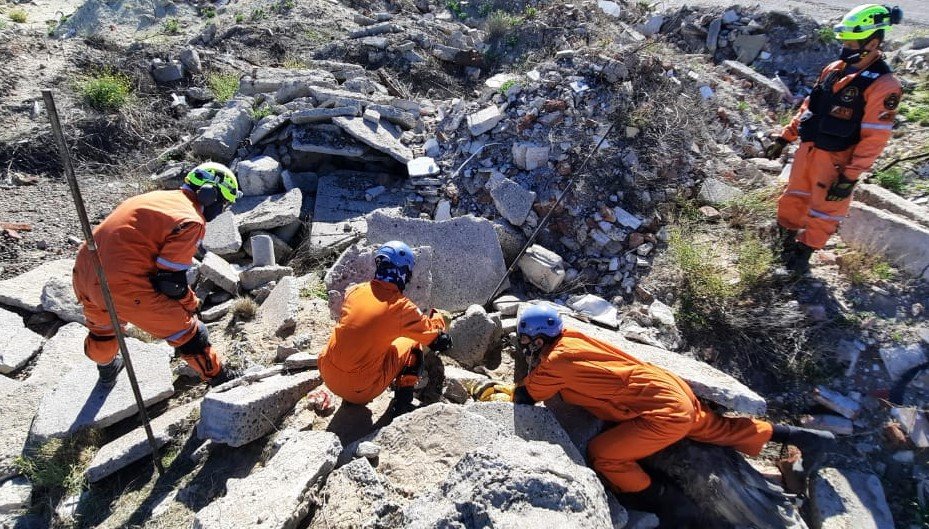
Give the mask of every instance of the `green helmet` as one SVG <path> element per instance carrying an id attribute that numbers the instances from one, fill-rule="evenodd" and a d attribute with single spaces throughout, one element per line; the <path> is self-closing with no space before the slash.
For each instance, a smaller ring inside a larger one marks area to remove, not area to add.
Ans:
<path id="1" fill-rule="evenodd" d="M 853 9 L 844 16 L 840 24 L 833 27 L 836 39 L 841 40 L 865 40 L 871 38 L 874 33 L 887 28 L 894 24 L 898 24 L 902 19 L 902 11 L 899 7 L 874 4 L 864 4 Z"/>
<path id="2" fill-rule="evenodd" d="M 225 200 L 230 203 L 234 203 L 237 199 L 242 197 L 243 193 L 239 189 L 237 179 L 233 172 L 225 165 L 213 162 L 207 162 L 197 166 L 186 175 L 185 182 L 197 189 L 202 189 L 204 185 L 217 189 Z"/>

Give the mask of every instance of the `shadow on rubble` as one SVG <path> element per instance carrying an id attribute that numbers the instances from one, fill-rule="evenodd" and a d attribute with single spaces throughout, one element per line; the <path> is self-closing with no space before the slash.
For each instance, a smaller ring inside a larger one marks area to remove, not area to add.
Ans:
<path id="1" fill-rule="evenodd" d="M 167 445 L 158 451 L 164 467 L 164 473 L 158 476 L 150 457 L 127 467 L 105 481 L 105 487 L 92 487 L 89 493 L 82 498 L 78 511 L 83 527 L 93 527 L 113 515 L 122 522 L 121 526 L 140 526 L 153 517 L 155 509 L 175 501 L 193 512 L 199 511 L 216 498 L 225 494 L 227 479 L 246 477 L 263 458 L 270 438 L 264 437 L 241 447 L 232 447 L 221 444 L 212 444 L 207 447 L 196 435 L 193 429 L 181 446 Z M 137 493 L 148 495 L 130 515 L 118 514 L 119 504 L 112 499 Z M 208 449 L 207 456 L 201 455 L 202 449 Z"/>

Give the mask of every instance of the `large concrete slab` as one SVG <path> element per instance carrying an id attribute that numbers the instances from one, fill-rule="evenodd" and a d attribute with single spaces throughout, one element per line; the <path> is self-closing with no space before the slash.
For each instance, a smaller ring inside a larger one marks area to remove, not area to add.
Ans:
<path id="1" fill-rule="evenodd" d="M 59 382 L 52 393 L 45 395 L 41 402 L 31 429 L 31 436 L 38 441 L 65 436 L 89 427 L 104 428 L 136 414 L 138 411 L 126 369 L 120 374 L 114 387 L 108 389 L 96 384 L 98 376 L 96 364 L 85 358 L 70 365 L 71 369 Z M 165 343 L 145 343 L 132 338 L 126 339 L 144 404 L 148 406 L 168 398 L 174 393 L 172 374 L 169 362 L 174 350 Z"/>
<path id="2" fill-rule="evenodd" d="M 842 223 L 839 230 L 839 236 L 851 247 L 868 252 L 879 254 L 897 267 L 918 278 L 929 279 L 929 229 L 914 222 L 888 212 L 853 201 L 848 216 Z"/>
<path id="3" fill-rule="evenodd" d="M 568 316 L 565 320 L 565 326 L 576 329 L 598 339 L 614 345 L 631 355 L 639 359 L 675 373 L 689 384 L 696 395 L 736 411 L 757 416 L 764 415 L 766 408 L 766 402 L 762 397 L 731 376 L 697 360 L 659 348 L 630 341 L 617 332 L 590 324 Z"/>
<path id="4" fill-rule="evenodd" d="M 88 481 L 94 483 L 129 465 L 150 455 L 151 451 L 151 445 L 143 427 L 139 427 L 101 447 L 94 456 L 85 473 Z M 160 448 L 169 442 L 180 432 L 185 430 L 192 421 L 190 414 L 199 407 L 201 401 L 195 401 L 173 409 L 151 420 L 150 423 L 156 447 Z"/>
<path id="5" fill-rule="evenodd" d="M 261 305 L 259 312 L 259 317 L 264 333 L 268 336 L 287 336 L 295 330 L 297 315 L 300 309 L 299 296 L 299 288 L 297 280 L 292 276 L 286 276 L 281 278 L 267 298 Z"/>
<path id="6" fill-rule="evenodd" d="M 224 529 L 232 527 L 253 527 L 265 529 L 290 529 L 298 526 L 308 514 L 311 506 L 316 504 L 312 488 L 330 473 L 342 448 L 339 438 L 334 433 L 310 430 L 306 431 L 285 431 L 282 435 L 287 439 L 275 441 L 281 446 L 261 469 L 242 479 L 231 478 L 226 483 L 226 494 L 200 510 L 196 515 L 192 527 L 196 529 Z"/>
<path id="7" fill-rule="evenodd" d="M 22 317 L 15 313 L 0 308 L 0 374 L 10 373 L 21 368 L 34 356 L 38 353 L 42 346 L 43 337 L 25 327 Z"/>
<path id="8" fill-rule="evenodd" d="M 885 188 L 872 184 L 865 183 L 858 186 L 854 196 L 855 200 L 866 205 L 903 217 L 925 227 L 929 227 L 929 208 L 918 205 Z"/>
<path id="9" fill-rule="evenodd" d="M 255 380 L 248 377 L 215 388 L 206 395 L 201 404 L 201 418 L 197 428 L 197 434 L 202 439 L 208 439 L 235 447 L 244 445 L 274 431 L 278 419 L 293 408 L 298 400 L 311 390 L 322 384 L 322 379 L 318 371 L 307 371 L 289 375 L 274 374 Z"/>
<path id="10" fill-rule="evenodd" d="M 370 243 L 379 244 L 392 240 L 402 240 L 412 246 L 429 246 L 433 248 L 433 306 L 450 311 L 464 311 L 472 304 L 485 305 L 506 271 L 503 254 L 492 223 L 486 219 L 470 216 L 465 216 L 439 222 L 420 219 L 393 217 L 381 211 L 376 211 L 366 217 L 368 229 L 367 238 Z M 504 282 L 501 291 L 508 287 L 508 283 Z"/>
<path id="11" fill-rule="evenodd" d="M 325 251 L 334 251 L 349 242 L 364 236 L 368 232 L 364 216 L 379 208 L 388 208 L 403 202 L 403 194 L 389 190 L 369 200 L 365 200 L 365 190 L 375 187 L 379 184 L 376 175 L 357 172 L 349 172 L 320 176 L 318 183 L 316 200 L 310 237 L 313 249 Z"/>
<path id="12" fill-rule="evenodd" d="M 326 273 L 324 280 L 329 296 L 329 304 L 332 318 L 339 319 L 344 291 L 350 284 L 367 282 L 373 279 L 375 271 L 374 256 L 378 246 L 367 246 L 360 244 L 355 244 L 345 250 Z M 427 310 L 434 306 L 432 302 L 433 280 L 432 272 L 433 252 L 430 247 L 413 247 L 416 260 L 416 268 L 411 281 L 404 290 L 404 294 L 422 310 Z"/>
<path id="13" fill-rule="evenodd" d="M 299 220 L 302 201 L 302 192 L 298 187 L 281 194 L 249 197 L 244 197 L 228 208 L 235 214 L 235 221 L 240 233 L 247 233 L 257 230 L 268 230 L 283 226 L 287 226 Z"/>
<path id="14" fill-rule="evenodd" d="M 74 259 L 63 259 L 44 263 L 38 267 L 23 274 L 0 282 L 0 303 L 34 312 L 43 312 L 41 295 L 45 284 L 52 278 L 59 278 L 66 279 L 70 284 Z"/>
<path id="15" fill-rule="evenodd" d="M 815 475 L 811 486 L 812 522 L 811 526 L 815 529 L 891 529 L 895 527 L 880 480 L 876 475 L 848 469 L 824 468 Z"/>
<path id="16" fill-rule="evenodd" d="M 401 163 L 406 163 L 413 159 L 414 155 L 411 149 L 400 142 L 400 132 L 391 123 L 372 123 L 362 118 L 354 117 L 335 117 L 332 122 L 342 128 L 346 133 L 374 149 L 385 153 Z"/>

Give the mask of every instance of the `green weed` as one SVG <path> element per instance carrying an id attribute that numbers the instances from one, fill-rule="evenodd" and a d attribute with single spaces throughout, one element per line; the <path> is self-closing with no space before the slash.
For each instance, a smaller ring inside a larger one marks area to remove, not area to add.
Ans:
<path id="1" fill-rule="evenodd" d="M 199 12 L 200 16 L 209 19 L 213 19 L 216 15 L 216 9 L 211 6 L 207 6 L 201 8 Z"/>
<path id="2" fill-rule="evenodd" d="M 25 450 L 15 461 L 16 468 L 31 481 L 35 486 L 48 489 L 59 489 L 70 495 L 81 491 L 85 483 L 85 470 L 93 455 L 93 448 L 99 444 L 101 436 L 98 430 L 88 429 L 63 439 L 52 439 L 37 447 Z"/>
<path id="3" fill-rule="evenodd" d="M 254 319 L 257 314 L 259 306 L 252 298 L 246 297 L 241 297 L 234 300 L 231 311 L 234 317 L 237 321 L 250 321 Z"/>
<path id="4" fill-rule="evenodd" d="M 510 79 L 501 84 L 500 89 L 499 87 L 499 92 L 504 95 L 514 86 L 518 84 L 516 80 Z"/>
<path id="5" fill-rule="evenodd" d="M 213 73 L 208 75 L 207 80 L 208 86 L 213 93 L 217 102 L 224 103 L 233 98 L 238 90 L 239 84 L 239 76 L 234 73 Z"/>
<path id="6" fill-rule="evenodd" d="M 325 283 L 321 281 L 315 281 L 311 284 L 307 284 L 305 287 L 301 288 L 299 293 L 302 298 L 315 298 L 327 301 L 329 300 L 328 293 Z"/>
<path id="7" fill-rule="evenodd" d="M 112 72 L 105 72 L 89 78 L 79 83 L 78 90 L 87 104 L 93 108 L 103 112 L 117 111 L 124 107 L 131 99 L 129 78 L 121 74 Z"/>
<path id="8" fill-rule="evenodd" d="M 263 8 L 257 8 L 252 11 L 250 19 L 254 22 L 257 22 L 263 19 L 267 18 L 268 14 Z"/>
<path id="9" fill-rule="evenodd" d="M 265 103 L 257 108 L 252 109 L 251 114 L 253 119 L 257 121 L 263 119 L 263 118 L 274 114 L 274 112 L 272 108 Z"/>
<path id="10" fill-rule="evenodd" d="M 539 14 L 538 8 L 531 6 L 527 6 L 524 11 L 523 15 L 526 20 L 533 20 L 537 18 Z"/>
<path id="11" fill-rule="evenodd" d="M 28 15 L 26 11 L 20 8 L 15 8 L 8 13 L 8 17 L 15 23 L 24 23 L 27 21 Z"/>
<path id="12" fill-rule="evenodd" d="M 739 112 L 743 112 L 748 111 L 750 107 L 747 101 L 743 100 L 739 101 L 738 100 L 736 107 Z"/>
<path id="13" fill-rule="evenodd" d="M 685 234 L 683 228 L 677 227 L 670 231 L 669 247 L 673 258 L 683 275 L 684 283 L 688 296 L 698 300 L 717 301 L 731 298 L 735 293 L 733 286 L 724 278 L 722 269 L 713 263 L 715 256 L 715 249 L 707 244 L 699 244 Z"/>
<path id="14" fill-rule="evenodd" d="M 872 283 L 881 280 L 888 280 L 893 278 L 896 274 L 896 270 L 879 256 L 871 253 L 862 252 L 854 250 L 850 250 L 840 256 L 838 261 L 839 267 L 853 285 L 862 285 Z"/>
<path id="15" fill-rule="evenodd" d="M 179 21 L 176 17 L 172 17 L 165 20 L 162 25 L 162 28 L 165 33 L 173 35 L 179 33 Z"/>
<path id="16" fill-rule="evenodd" d="M 887 170 L 876 173 L 871 177 L 875 183 L 897 194 L 903 194 L 906 185 L 904 174 L 900 169 L 893 167 Z"/>
<path id="17" fill-rule="evenodd" d="M 771 187 L 749 192 L 725 202 L 722 206 L 729 212 L 729 225 L 735 227 L 752 225 L 764 220 L 774 218 L 777 207 L 777 199 L 779 195 L 779 189 Z"/>
<path id="18" fill-rule="evenodd" d="M 284 13 L 289 11 L 293 9 L 296 5 L 295 0 L 279 0 L 273 8 L 279 13 Z"/>
<path id="19" fill-rule="evenodd" d="M 245 15 L 241 13 L 235 13 L 234 18 L 234 22 L 237 24 L 241 24 L 244 20 L 245 19 Z"/>
<path id="20" fill-rule="evenodd" d="M 455 18 L 463 20 L 467 18 L 467 15 L 465 11 L 465 4 L 456 0 L 447 0 L 446 3 L 446 7 L 452 14 Z"/>
<path id="21" fill-rule="evenodd" d="M 740 291 L 750 290 L 759 284 L 771 268 L 774 258 L 773 251 L 755 235 L 749 235 L 742 242 L 737 250 L 738 260 L 737 267 L 740 279 L 739 286 Z"/>
<path id="22" fill-rule="evenodd" d="M 818 29 L 816 33 L 816 39 L 824 44 L 828 44 L 836 41 L 836 37 L 835 32 L 831 27 L 826 26 Z"/>

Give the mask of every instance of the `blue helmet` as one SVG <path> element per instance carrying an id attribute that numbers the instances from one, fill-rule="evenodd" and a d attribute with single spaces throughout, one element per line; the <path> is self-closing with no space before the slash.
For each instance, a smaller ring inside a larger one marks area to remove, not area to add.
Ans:
<path id="1" fill-rule="evenodd" d="M 520 311 L 517 323 L 517 333 L 520 335 L 526 335 L 533 339 L 541 335 L 550 339 L 556 338 L 562 334 L 564 327 L 563 320 L 557 311 L 549 305 L 531 305 Z"/>
<path id="2" fill-rule="evenodd" d="M 394 240 L 384 243 L 377 251 L 374 257 L 376 269 L 375 279 L 386 281 L 395 284 L 402 292 L 412 276 L 412 272 L 415 265 L 415 257 L 411 248 L 403 242 Z"/>

